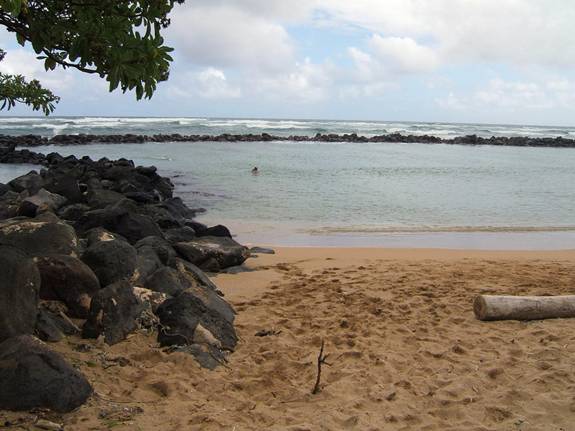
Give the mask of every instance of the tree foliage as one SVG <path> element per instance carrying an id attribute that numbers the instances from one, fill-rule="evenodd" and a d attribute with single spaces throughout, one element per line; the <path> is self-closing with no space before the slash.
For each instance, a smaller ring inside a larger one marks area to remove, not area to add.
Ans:
<path id="1" fill-rule="evenodd" d="M 96 74 L 108 81 L 110 91 L 120 88 L 124 92 L 134 89 L 137 99 L 152 97 L 158 82 L 168 79 L 172 48 L 165 46 L 161 31 L 171 24 L 168 15 L 176 4 L 185 0 L 130 0 L 126 1 L 104 0 L 0 0 L 0 25 L 16 35 L 17 41 L 22 45 L 30 44 L 48 71 L 57 67 L 72 68 L 91 74 Z M 51 112 L 58 99 L 36 81 L 28 83 L 20 77 L 3 75 L 0 90 L 0 100 L 9 108 L 15 105 L 9 101 L 29 103 L 34 109 L 41 109 L 45 112 Z M 9 91 L 26 90 L 22 93 L 7 93 Z"/>
<path id="2" fill-rule="evenodd" d="M 59 102 L 59 97 L 55 96 L 52 92 L 41 87 L 39 81 L 35 80 L 27 82 L 22 75 L 11 75 L 0 72 L 0 110 L 5 109 L 10 109 L 18 103 L 23 103 L 32 107 L 33 110 L 41 110 L 47 115 L 51 113 L 55 108 L 55 103 Z M 0 50 L 0 62 L 5 57 L 4 51 Z"/>

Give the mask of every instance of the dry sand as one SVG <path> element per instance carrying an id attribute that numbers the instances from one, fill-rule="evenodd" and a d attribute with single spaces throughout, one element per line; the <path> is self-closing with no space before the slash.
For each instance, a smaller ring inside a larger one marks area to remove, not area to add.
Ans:
<path id="1" fill-rule="evenodd" d="M 182 354 L 165 355 L 158 349 L 153 335 L 137 334 L 112 348 L 74 338 L 51 346 L 67 355 L 89 378 L 98 393 L 86 405 L 69 415 L 39 414 L 67 426 L 65 430 L 445 430 L 575 430 L 575 319 L 537 321 L 525 323 L 511 321 L 487 323 L 474 320 L 471 303 L 477 293 L 547 295 L 575 293 L 575 251 L 547 252 L 498 252 L 418 250 L 284 248 L 273 256 L 263 255 L 247 263 L 254 272 L 215 276 L 215 280 L 238 311 L 237 328 L 241 340 L 236 352 L 230 356 L 228 365 L 213 372 L 201 369 L 192 358 Z M 318 352 L 323 339 L 330 366 L 324 366 L 320 393 L 312 396 Z M 0 412 L 0 419 L 31 421 L 35 415 Z M 262 329 L 278 332 L 262 338 L 254 335 Z M 74 350 L 83 343 L 92 347 L 87 353 Z"/>

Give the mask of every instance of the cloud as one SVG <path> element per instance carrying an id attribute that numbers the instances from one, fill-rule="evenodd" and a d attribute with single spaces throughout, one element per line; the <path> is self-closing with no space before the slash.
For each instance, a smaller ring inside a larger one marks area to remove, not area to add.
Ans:
<path id="1" fill-rule="evenodd" d="M 474 93 L 474 99 L 480 104 L 502 108 L 520 108 L 535 109 L 548 108 L 552 106 L 553 102 L 543 88 L 538 83 L 532 82 L 510 82 L 500 79 L 494 79 L 489 81 L 487 87 Z"/>
<path id="2" fill-rule="evenodd" d="M 36 55 L 25 49 L 20 48 L 15 50 L 8 50 L 5 58 L 0 64 L 0 71 L 7 74 L 22 75 L 29 80 L 36 79 L 40 81 L 42 85 L 56 92 L 61 92 L 67 90 L 73 85 L 74 81 L 71 71 L 58 68 L 53 71 L 45 72 L 42 61 L 36 59 Z"/>
<path id="3" fill-rule="evenodd" d="M 194 97 L 198 96 L 207 99 L 232 99 L 241 97 L 242 92 L 239 86 L 235 86 L 229 83 L 225 74 L 222 70 L 211 67 L 208 67 L 198 72 L 192 73 L 188 73 L 179 80 L 179 84 L 172 84 L 168 90 L 169 94 L 176 97 Z"/>
<path id="4" fill-rule="evenodd" d="M 556 108 L 571 108 L 575 102 L 575 83 L 565 79 L 561 80 L 541 81 L 510 81 L 496 78 L 488 81 L 486 85 L 466 95 L 457 95 L 451 92 L 446 96 L 435 100 L 438 106 L 446 110 L 480 110 L 484 109 L 513 111 L 517 110 L 526 111 L 546 110 Z"/>
<path id="5" fill-rule="evenodd" d="M 287 100 L 300 103 L 303 102 L 314 103 L 326 99 L 333 84 L 333 78 L 335 71 L 333 65 L 328 63 L 322 64 L 313 64 L 310 59 L 306 59 L 300 63 L 296 63 L 295 67 L 283 73 L 273 76 L 260 76 L 255 79 L 250 81 L 251 92 L 267 99 L 274 100 Z"/>
<path id="6" fill-rule="evenodd" d="M 565 43 L 573 38 L 572 24 L 575 20 L 575 4 L 570 0 L 556 0 L 552 2 L 543 2 L 539 0 L 468 0 L 464 1 L 448 0 L 321 0 L 315 5 L 326 12 L 329 21 L 335 26 L 347 25 L 390 37 L 411 38 L 416 40 L 425 39 L 434 45 L 434 49 L 443 62 L 449 63 L 463 61 L 502 62 L 508 64 L 539 64 L 566 67 L 575 64 L 575 44 Z"/>
<path id="7" fill-rule="evenodd" d="M 431 71 L 437 67 L 439 62 L 436 52 L 429 47 L 418 44 L 415 40 L 408 37 L 385 37 L 375 34 L 370 38 L 369 45 L 377 59 L 393 72 L 406 73 Z"/>
<path id="8" fill-rule="evenodd" d="M 180 11 L 174 15 L 169 33 L 179 49 L 178 54 L 194 64 L 215 67 L 236 67 L 277 73 L 294 62 L 294 47 L 288 32 L 279 24 L 263 17 L 233 6 L 225 6 L 221 0 L 214 5 L 201 4 Z"/>
<path id="9" fill-rule="evenodd" d="M 445 110 L 450 110 L 461 111 L 465 110 L 469 107 L 466 102 L 462 100 L 451 91 L 446 97 L 440 98 L 436 98 L 436 102 L 438 106 Z"/>

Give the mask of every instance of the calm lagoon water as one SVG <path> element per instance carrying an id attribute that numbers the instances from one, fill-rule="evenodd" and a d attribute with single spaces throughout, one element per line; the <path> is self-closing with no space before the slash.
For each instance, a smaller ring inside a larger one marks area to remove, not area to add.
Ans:
<path id="1" fill-rule="evenodd" d="M 292 142 L 240 143 L 203 142 L 190 144 L 181 143 L 102 145 L 66 147 L 40 147 L 38 151 L 112 158 L 126 157 L 144 165 L 154 164 L 165 174 L 172 177 L 179 195 L 191 206 L 207 208 L 208 212 L 200 219 L 205 223 L 227 223 L 243 242 L 277 245 L 428 247 L 507 249 L 540 249 L 575 248 L 575 150 L 550 148 L 478 147 L 414 144 L 297 143 Z M 1 166 L 0 178 L 12 175 L 19 169 L 27 171 L 28 167 L 9 167 Z M 255 177 L 250 172 L 257 165 L 261 173 Z"/>

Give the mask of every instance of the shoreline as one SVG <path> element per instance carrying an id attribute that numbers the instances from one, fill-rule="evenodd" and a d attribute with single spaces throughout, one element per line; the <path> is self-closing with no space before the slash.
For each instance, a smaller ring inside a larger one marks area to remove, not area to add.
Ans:
<path id="1" fill-rule="evenodd" d="M 518 231 L 508 230 L 475 230 L 471 228 L 467 231 L 450 230 L 442 231 L 402 231 L 384 232 L 362 231 L 338 232 L 327 231 L 323 233 L 311 226 L 277 223 L 266 221 L 248 223 L 214 216 L 208 211 L 198 217 L 198 220 L 208 224 L 213 223 L 216 219 L 231 229 L 237 241 L 251 246 L 321 248 L 382 248 L 399 249 L 403 248 L 447 250 L 451 249 L 464 250 L 510 250 L 540 251 L 551 250 L 568 250 L 575 249 L 575 229 L 527 229 Z"/>

